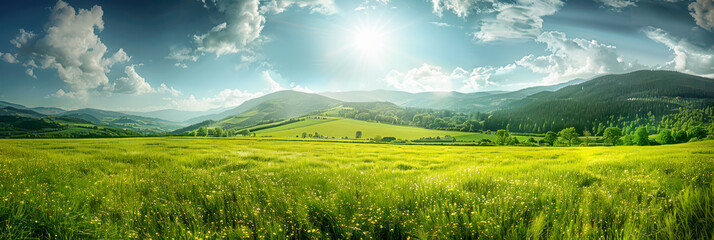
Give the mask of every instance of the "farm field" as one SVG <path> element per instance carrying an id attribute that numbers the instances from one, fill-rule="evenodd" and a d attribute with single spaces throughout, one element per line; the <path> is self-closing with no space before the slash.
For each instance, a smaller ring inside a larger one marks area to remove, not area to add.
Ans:
<path id="1" fill-rule="evenodd" d="M 372 138 L 378 135 L 384 137 L 390 136 L 400 139 L 414 140 L 424 137 L 443 137 L 447 135 L 454 137 L 458 140 L 465 141 L 471 141 L 484 139 L 495 140 L 497 136 L 479 133 L 435 130 L 415 127 L 394 125 L 350 119 L 328 117 L 325 119 L 308 119 L 301 121 L 272 128 L 256 131 L 256 136 L 265 136 L 289 138 L 300 136 L 303 132 L 311 134 L 316 132 L 325 136 L 338 138 L 343 137 L 354 138 L 356 131 L 362 131 L 362 138 Z M 530 137 L 518 136 L 513 136 L 522 141 L 526 140 Z M 536 136 L 535 139 L 540 139 Z"/>
<path id="2" fill-rule="evenodd" d="M 209 239 L 232 238 L 273 239 L 297 238 L 328 239 L 373 239 L 396 238 L 442 239 L 542 239 L 559 238 L 596 239 L 711 239 L 714 234 L 714 141 L 647 147 L 592 147 L 588 148 L 420 146 L 354 143 L 280 141 L 228 138 L 128 138 L 124 139 L 50 139 L 0 140 L 0 239 L 48 238 L 69 239 L 101 238 L 106 239 Z"/>

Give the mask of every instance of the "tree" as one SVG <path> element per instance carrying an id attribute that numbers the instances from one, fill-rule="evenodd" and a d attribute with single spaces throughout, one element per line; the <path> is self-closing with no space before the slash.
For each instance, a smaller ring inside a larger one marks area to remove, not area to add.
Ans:
<path id="1" fill-rule="evenodd" d="M 237 132 L 239 133 L 236 134 L 239 134 L 243 136 L 249 136 L 251 134 L 249 129 L 243 129 Z"/>
<path id="2" fill-rule="evenodd" d="M 649 145 L 649 134 L 646 128 L 644 127 L 638 127 L 636 131 L 635 132 L 634 140 L 633 140 L 637 145 L 642 146 Z"/>
<path id="3" fill-rule="evenodd" d="M 215 128 L 215 133 L 216 135 L 214 136 L 218 137 L 222 137 L 224 136 L 223 133 L 224 132 L 222 128 L 218 127 L 219 128 Z"/>
<path id="4" fill-rule="evenodd" d="M 674 131 L 673 134 L 673 138 L 674 138 L 676 142 L 684 142 L 688 141 L 687 135 L 685 131 L 681 130 L 679 131 Z"/>
<path id="5" fill-rule="evenodd" d="M 382 141 L 382 137 L 379 135 L 378 135 L 374 137 L 373 140 L 374 142 L 378 143 Z"/>
<path id="6" fill-rule="evenodd" d="M 659 133 L 658 138 L 661 144 L 671 144 L 675 142 L 674 138 L 672 135 L 672 131 L 669 129 L 661 129 Z"/>
<path id="7" fill-rule="evenodd" d="M 589 138 L 591 135 L 591 134 L 588 130 L 584 130 L 583 133 L 583 134 L 585 137 L 586 146 L 589 146 Z"/>
<path id="8" fill-rule="evenodd" d="M 617 145 L 617 144 L 619 140 L 622 135 L 622 132 L 620 128 L 616 127 L 609 127 L 605 129 L 604 132 L 603 136 L 604 136 L 606 142 L 610 142 L 613 145 Z"/>
<path id="9" fill-rule="evenodd" d="M 362 136 L 362 132 L 360 131 L 356 131 L 355 138 L 360 139 Z"/>
<path id="10" fill-rule="evenodd" d="M 706 137 L 707 133 L 707 131 L 701 126 L 696 126 L 689 128 L 687 131 L 687 136 L 689 139 L 694 138 L 702 139 Z"/>
<path id="11" fill-rule="evenodd" d="M 307 137 L 307 133 L 305 132 L 304 131 L 301 135 L 302 138 L 306 138 Z"/>
<path id="12" fill-rule="evenodd" d="M 571 128 L 567 128 L 560 131 L 559 134 L 561 138 L 568 142 L 568 146 L 572 146 L 572 143 L 574 139 L 578 137 L 578 135 L 574 127 L 569 127 Z"/>
<path id="13" fill-rule="evenodd" d="M 197 136 L 201 136 L 203 137 L 207 136 L 208 132 L 206 127 L 200 127 L 197 131 Z"/>
<path id="14" fill-rule="evenodd" d="M 496 138 L 496 143 L 500 145 L 505 145 L 509 143 L 509 139 L 510 135 L 507 130 L 506 130 L 501 129 L 496 132 L 497 140 Z"/>
<path id="15" fill-rule="evenodd" d="M 596 136 L 599 135 L 604 136 L 601 134 L 603 134 L 605 130 L 605 126 L 601 123 L 600 122 L 597 129 L 597 133 Z"/>
<path id="16" fill-rule="evenodd" d="M 548 143 L 549 145 L 553 145 L 557 139 L 557 137 L 558 137 L 556 133 L 552 131 L 548 131 L 544 137 L 544 141 Z"/>

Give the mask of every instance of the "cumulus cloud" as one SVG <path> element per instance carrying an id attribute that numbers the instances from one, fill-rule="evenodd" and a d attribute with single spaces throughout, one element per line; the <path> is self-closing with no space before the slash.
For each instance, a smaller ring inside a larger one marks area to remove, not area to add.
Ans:
<path id="1" fill-rule="evenodd" d="M 333 0 L 273 0 L 260 7 L 261 13 L 271 13 L 275 14 L 283 12 L 293 5 L 302 8 L 309 8 L 312 13 L 319 13 L 327 15 L 333 14 L 337 12 L 337 8 Z M 385 3 L 390 0 L 377 0 L 378 2 Z"/>
<path id="2" fill-rule="evenodd" d="M 193 95 L 191 95 L 186 99 L 180 99 L 172 100 L 171 104 L 166 108 L 178 108 L 189 111 L 203 111 L 211 109 L 235 107 L 250 99 L 265 95 L 261 92 L 252 93 L 247 91 L 242 91 L 238 89 L 225 89 L 217 95 L 213 97 L 197 98 Z"/>
<path id="3" fill-rule="evenodd" d="M 15 47 L 20 48 L 27 43 L 36 36 L 34 33 L 26 31 L 27 30 L 21 29 L 20 28 L 20 32 L 14 39 L 10 41 Z"/>
<path id="4" fill-rule="evenodd" d="M 444 11 L 450 11 L 460 18 L 464 18 L 468 17 L 471 13 L 479 13 L 490 12 L 494 11 L 495 5 L 499 2 L 495 0 L 431 0 L 433 13 L 442 18 Z"/>
<path id="5" fill-rule="evenodd" d="M 45 36 L 40 36 L 21 28 L 18 36 L 10 42 L 17 47 L 27 61 L 23 65 L 28 67 L 56 69 L 60 78 L 69 86 L 70 92 L 60 91 L 54 95 L 80 97 L 86 96 L 88 90 L 107 85 L 109 81 L 106 75 L 113 64 L 127 62 L 130 58 L 121 48 L 110 57 L 104 57 L 107 53 L 107 48 L 95 33 L 104 29 L 102 8 L 96 5 L 90 9 L 81 9 L 77 11 L 65 2 L 60 0 L 51 10 L 50 20 L 46 25 Z M 30 69 L 29 73 L 34 73 Z"/>
<path id="6" fill-rule="evenodd" d="M 714 31 L 714 0 L 698 0 L 689 4 L 688 8 L 692 17 L 694 17 L 696 24 L 705 29 L 709 31 Z"/>
<path id="7" fill-rule="evenodd" d="M 468 70 L 458 67 L 454 68 L 451 72 L 441 67 L 425 63 L 421 67 L 410 69 L 405 73 L 395 70 L 390 71 L 382 80 L 387 82 L 388 85 L 402 91 L 413 92 L 444 91 L 476 91 L 488 86 L 498 85 L 495 81 L 494 77 L 508 74 L 516 68 L 515 63 L 500 67 L 485 66 L 487 67 L 478 67 Z"/>
<path id="8" fill-rule="evenodd" d="M 444 11 L 449 11 L 461 18 L 465 19 L 474 14 L 481 14 L 485 16 L 476 28 L 479 30 L 473 33 L 474 38 L 481 42 L 487 42 L 508 39 L 531 38 L 537 37 L 542 32 L 543 17 L 556 13 L 565 3 L 561 0 L 520 0 L 507 2 L 495 0 L 431 0 L 433 13 L 442 18 Z"/>
<path id="9" fill-rule="evenodd" d="M 270 92 L 276 92 L 284 89 L 276 82 L 271 76 L 268 70 L 262 72 L 262 77 L 268 84 L 270 88 Z"/>
<path id="10" fill-rule="evenodd" d="M 295 91 L 297 91 L 309 93 L 315 93 L 308 87 L 304 87 L 295 83 L 296 82 L 291 82 L 290 85 L 291 89 Z"/>
<path id="11" fill-rule="evenodd" d="M 9 63 L 18 63 L 17 56 L 17 54 L 4 53 L 0 52 L 0 58 L 1 56 L 3 60 Z"/>
<path id="12" fill-rule="evenodd" d="M 197 61 L 200 56 L 200 54 L 189 48 L 185 47 L 172 47 L 171 46 L 169 55 L 164 58 L 168 59 L 172 59 L 178 61 L 178 63 L 174 66 L 185 68 L 187 67 L 186 64 L 180 62 L 189 61 L 193 61 L 193 62 Z"/>
<path id="13" fill-rule="evenodd" d="M 630 6 L 634 7 L 638 6 L 636 4 L 636 0 L 596 0 L 599 2 L 603 4 L 603 6 L 611 9 L 615 11 L 620 11 L 625 8 Z"/>
<path id="14" fill-rule="evenodd" d="M 25 72 L 25 73 L 31 77 L 35 78 L 36 80 L 37 78 L 34 73 L 34 70 L 31 68 L 27 68 Z"/>
<path id="15" fill-rule="evenodd" d="M 548 74 L 542 81 L 546 83 L 558 83 L 563 82 L 577 78 L 585 78 L 607 73 L 619 73 L 632 70 L 640 65 L 627 63 L 618 55 L 614 46 L 602 44 L 594 40 L 589 40 L 577 38 L 571 39 L 566 37 L 565 33 L 557 32 L 545 32 L 538 36 L 536 40 L 538 42 L 547 44 L 547 50 L 552 54 L 538 57 L 531 54 L 515 62 L 520 66 L 525 67 L 536 73 Z"/>
<path id="16" fill-rule="evenodd" d="M 437 91 L 452 91 L 452 86 L 451 75 L 442 68 L 438 66 L 436 66 L 424 63 L 421 67 L 412 69 L 405 73 L 395 70 L 390 71 L 383 80 L 387 82 L 388 85 L 400 90 L 410 92 Z"/>
<path id="17" fill-rule="evenodd" d="M 67 92 L 62 89 L 60 89 L 55 92 L 56 93 L 49 95 L 53 97 L 64 98 L 75 98 L 84 97 L 79 95 L 75 92 Z"/>
<path id="18" fill-rule="evenodd" d="M 685 39 L 673 36 L 661 29 L 652 27 L 648 27 L 644 31 L 648 38 L 665 45 L 674 52 L 675 58 L 662 67 L 669 69 L 673 69 L 677 71 L 709 77 L 714 77 L 714 49 L 705 49 L 692 44 Z"/>
<path id="19" fill-rule="evenodd" d="M 494 18 L 487 18 L 482 21 L 479 31 L 474 33 L 474 37 L 480 41 L 487 42 L 505 39 L 533 38 L 539 35 L 542 30 L 543 21 L 542 17 L 556 13 L 565 4 L 560 0 L 545 0 L 541 1 L 535 0 L 521 0 L 514 4 L 506 3 L 500 3 L 495 11 L 498 12 Z"/>
<path id="20" fill-rule="evenodd" d="M 277 81 L 285 81 L 280 74 L 275 72 L 266 70 L 261 73 L 263 80 L 268 84 L 270 93 L 288 89 L 296 91 L 306 92 L 310 93 L 314 92 L 310 88 L 299 85 L 294 82 L 289 83 L 289 88 L 284 87 Z"/>
<path id="21" fill-rule="evenodd" d="M 365 10 L 376 9 L 378 5 L 379 6 L 383 6 L 389 3 L 391 1 L 389 0 L 365 0 L 364 2 L 360 3 L 360 5 L 353 10 L 357 11 L 361 11 Z"/>
<path id="22" fill-rule="evenodd" d="M 114 83 L 111 88 L 110 88 L 112 92 L 130 94 L 137 95 L 156 92 L 145 80 L 145 79 L 138 74 L 135 69 L 135 65 L 130 65 L 125 67 L 125 73 L 127 76 L 116 79 Z"/>
<path id="23" fill-rule="evenodd" d="M 168 87 L 165 83 L 161 83 L 160 87 L 156 90 L 160 93 L 170 94 L 171 96 L 176 97 L 180 95 L 181 93 L 182 92 L 173 88 L 175 87 Z"/>
<path id="24" fill-rule="evenodd" d="M 461 75 L 457 75 L 455 76 L 452 72 L 452 76 L 457 79 L 461 79 L 462 85 L 459 90 L 462 91 L 476 91 L 490 85 L 498 85 L 495 81 L 494 77 L 506 75 L 516 69 L 516 64 L 510 64 L 505 66 L 499 67 L 485 66 L 487 67 L 477 67 L 472 69 L 470 73 L 462 69 L 458 68 L 454 71 L 460 70 Z"/>
<path id="25" fill-rule="evenodd" d="M 225 15 L 225 22 L 218 24 L 204 34 L 193 36 L 193 41 L 196 47 L 193 49 L 181 48 L 173 49 L 167 58 L 183 61 L 189 60 L 196 61 L 201 54 L 207 53 L 214 54 L 218 57 L 225 54 L 246 53 L 250 55 L 255 55 L 251 49 L 260 46 L 267 39 L 260 35 L 266 21 L 265 14 L 278 14 L 293 6 L 304 8 L 308 8 L 313 12 L 324 14 L 331 14 L 337 11 L 336 7 L 333 0 L 306 0 L 302 1 L 292 0 L 272 0 L 261 5 L 261 1 L 257 0 L 231 1 L 225 0 L 203 0 L 205 7 L 215 7 L 217 10 Z M 247 60 L 255 59 L 249 57 Z"/>

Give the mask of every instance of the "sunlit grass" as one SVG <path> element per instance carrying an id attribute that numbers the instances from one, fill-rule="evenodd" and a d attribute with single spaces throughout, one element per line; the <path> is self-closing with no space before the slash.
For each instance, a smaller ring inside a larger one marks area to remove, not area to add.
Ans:
<path id="1" fill-rule="evenodd" d="M 212 138 L 142 138 L 138 139 L 34 140 L 0 140 L 0 239 L 45 238 L 176 238 L 180 239 L 243 238 L 354 238 L 377 239 L 410 237 L 460 239 L 478 238 L 515 239 L 565 238 L 646 239 L 660 238 L 689 239 L 711 239 L 714 232 L 714 186 L 711 181 L 714 168 L 714 141 L 651 147 L 612 147 L 564 148 L 422 146 L 327 142 L 260 141 Z"/>

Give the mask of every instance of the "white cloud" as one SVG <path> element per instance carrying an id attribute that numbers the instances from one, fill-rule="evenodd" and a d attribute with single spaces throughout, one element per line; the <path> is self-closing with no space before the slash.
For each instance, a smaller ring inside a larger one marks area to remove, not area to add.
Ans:
<path id="1" fill-rule="evenodd" d="M 472 13 L 492 12 L 494 8 L 498 1 L 494 0 L 431 0 L 433 13 L 442 18 L 444 11 L 450 11 L 460 18 L 464 18 L 468 17 Z"/>
<path id="2" fill-rule="evenodd" d="M 36 79 L 37 79 L 36 75 L 34 74 L 34 70 L 31 68 L 27 68 L 25 72 L 28 75 Z"/>
<path id="3" fill-rule="evenodd" d="M 172 59 L 175 60 L 179 62 L 188 61 L 193 61 L 193 62 L 197 61 L 200 55 L 193 50 L 189 48 L 183 47 L 171 47 L 170 50 L 169 55 L 164 58 L 168 59 Z M 186 66 L 186 64 L 184 64 L 180 66 Z M 175 66 L 179 66 L 178 64 Z"/>
<path id="4" fill-rule="evenodd" d="M 167 93 L 174 97 L 176 97 L 180 95 L 181 93 L 181 91 L 177 90 L 172 87 L 168 87 L 165 83 L 161 83 L 160 87 L 156 90 L 160 93 Z"/>
<path id="5" fill-rule="evenodd" d="M 0 52 L 0 56 L 1 56 L 3 60 L 9 63 L 18 63 L 17 56 L 17 54 L 4 53 Z"/>
<path id="6" fill-rule="evenodd" d="M 77 98 L 84 97 L 79 95 L 75 92 L 67 92 L 62 89 L 60 89 L 55 92 L 56 93 L 49 95 L 53 97 L 64 98 Z"/>
<path id="7" fill-rule="evenodd" d="M 333 0 L 272 0 L 264 5 L 260 7 L 261 13 L 271 13 L 275 14 L 284 12 L 288 8 L 294 5 L 303 8 L 309 8 L 312 13 L 319 13 L 327 15 L 333 14 L 337 12 L 337 8 Z M 382 2 L 388 2 L 388 0 L 376 0 Z"/>
<path id="8" fill-rule="evenodd" d="M 637 6 L 636 1 L 637 0 L 597 0 L 597 1 L 602 3 L 604 7 L 610 8 L 611 9 L 615 11 L 620 11 L 625 8 L 630 6 L 635 7 Z"/>
<path id="9" fill-rule="evenodd" d="M 202 0 L 205 7 L 214 7 L 226 16 L 225 22 L 217 25 L 204 34 L 192 36 L 196 49 L 178 48 L 173 48 L 167 58 L 176 60 L 180 62 L 190 60 L 195 61 L 202 55 L 206 53 L 215 54 L 218 58 L 222 55 L 240 53 L 248 56 L 240 58 L 245 62 L 251 63 L 261 59 L 261 55 L 253 51 L 269 39 L 261 35 L 266 19 L 265 14 L 278 14 L 293 6 L 310 9 L 312 13 L 332 14 L 338 11 L 333 0 L 272 0 L 261 5 L 261 1 L 255 0 L 236 1 L 232 0 Z"/>
<path id="10" fill-rule="evenodd" d="M 135 65 L 130 65 L 125 67 L 125 72 L 127 76 L 116 79 L 112 87 L 111 86 L 112 92 L 129 94 L 138 95 L 155 92 L 155 90 L 146 82 L 144 78 L 139 75 L 135 70 Z"/>
<path id="11" fill-rule="evenodd" d="M 516 68 L 516 64 L 511 64 L 501 67 L 493 67 L 489 66 L 483 67 L 478 67 L 468 70 L 458 67 L 449 72 L 441 67 L 424 63 L 423 65 L 417 68 L 411 69 L 404 73 L 394 70 L 390 71 L 383 80 L 390 86 L 401 91 L 414 92 L 447 91 L 457 91 L 470 92 L 483 89 L 484 87 L 497 85 L 495 78 L 508 74 Z"/>
<path id="12" fill-rule="evenodd" d="M 709 31 L 714 31 L 714 0 L 697 0 L 696 2 L 692 2 L 688 7 L 690 13 L 695 20 L 697 25 Z"/>
<path id="13" fill-rule="evenodd" d="M 233 107 L 237 106 L 250 99 L 262 96 L 264 94 L 260 92 L 255 93 L 251 93 L 247 91 L 242 91 L 238 89 L 225 89 L 217 95 L 213 97 L 208 97 L 199 99 L 191 95 L 186 99 L 173 100 L 170 105 L 165 108 L 169 108 L 180 109 L 190 111 L 203 111 L 211 109 Z"/>
<path id="14" fill-rule="evenodd" d="M 294 82 L 291 82 L 290 85 L 291 89 L 295 91 L 310 93 L 315 93 L 310 88 L 301 86 L 302 85 L 298 85 Z"/>
<path id="15" fill-rule="evenodd" d="M 25 65 L 30 67 L 49 68 L 56 69 L 60 77 L 69 87 L 71 91 L 54 95 L 86 97 L 87 91 L 108 84 L 108 79 L 106 75 L 113 64 L 129 61 L 130 57 L 121 48 L 110 57 L 105 59 L 107 48 L 96 34 L 96 31 L 100 31 L 105 27 L 102 19 L 103 13 L 101 7 L 95 6 L 90 9 L 81 9 L 77 11 L 66 3 L 60 0 L 51 10 L 50 20 L 46 25 L 46 34 L 41 37 L 31 32 L 20 29 L 18 36 L 10 42 L 20 49 L 24 58 L 29 59 Z"/>
<path id="16" fill-rule="evenodd" d="M 364 2 L 360 3 L 360 5 L 353 10 L 358 11 L 359 11 L 375 9 L 378 7 L 376 6 L 382 6 L 386 5 L 391 1 L 389 0 L 365 0 Z"/>
<path id="17" fill-rule="evenodd" d="M 534 0 L 522 0 L 515 4 L 503 3 L 498 4 L 496 11 L 499 13 L 493 18 L 487 18 L 482 21 L 479 31 L 473 34 L 475 38 L 483 42 L 495 41 L 505 39 L 533 38 L 539 35 L 542 30 L 543 21 L 542 17 L 556 13 L 564 4 L 561 0 L 546 0 L 542 1 Z"/>
<path id="18" fill-rule="evenodd" d="M 27 43 L 36 36 L 34 33 L 26 31 L 27 30 L 21 29 L 19 29 L 20 33 L 16 36 L 16 38 L 10 41 L 15 47 L 19 48 L 26 44 Z"/>
<path id="19" fill-rule="evenodd" d="M 468 91 L 476 91 L 490 85 L 498 85 L 494 79 L 497 76 L 502 76 L 510 73 L 517 67 L 516 64 L 509 64 L 498 68 L 490 66 L 482 67 L 477 67 L 471 70 L 471 72 L 467 75 L 464 73 L 468 73 L 462 69 L 458 68 L 464 75 L 460 76 L 455 76 L 452 72 L 452 76 L 462 80 L 463 86 L 458 90 L 467 92 Z"/>
<path id="20" fill-rule="evenodd" d="M 459 26 L 456 26 L 448 23 L 442 22 L 431 22 L 431 24 L 432 24 L 439 27 L 450 27 L 462 29 L 464 27 Z"/>
<path id="21" fill-rule="evenodd" d="M 655 41 L 663 44 L 673 51 L 675 56 L 673 60 L 667 63 L 664 67 L 665 68 L 687 73 L 710 77 L 714 77 L 714 49 L 704 49 L 690 43 L 685 39 L 675 37 L 661 29 L 652 27 L 650 27 L 644 30 L 646 35 L 651 39 Z"/>
<path id="22" fill-rule="evenodd" d="M 577 78 L 585 78 L 594 76 L 599 74 L 614 73 L 619 73 L 632 70 L 641 66 L 634 64 L 627 63 L 618 55 L 614 46 L 599 43 L 594 40 L 589 40 L 577 38 L 571 39 L 567 38 L 565 34 L 560 32 L 546 32 L 539 35 L 535 41 L 547 44 L 547 50 L 551 52 L 551 55 L 541 56 L 528 55 L 515 62 L 520 66 L 525 67 L 536 73 L 548 74 L 543 80 L 544 83 L 558 83 L 567 81 Z"/>
<path id="23" fill-rule="evenodd" d="M 278 81 L 285 81 L 280 74 L 275 72 L 266 70 L 261 73 L 263 80 L 267 82 L 269 86 L 270 93 L 279 91 L 286 90 L 286 88 L 280 85 Z M 299 85 L 294 82 L 291 82 L 288 89 L 304 92 L 313 93 L 313 92 L 310 88 Z"/>
<path id="24" fill-rule="evenodd" d="M 270 88 L 270 92 L 276 92 L 284 89 L 276 82 L 271 76 L 268 70 L 262 72 L 263 81 L 264 80 L 269 84 Z"/>
<path id="25" fill-rule="evenodd" d="M 387 82 L 388 85 L 400 90 L 410 92 L 439 91 L 451 91 L 453 88 L 452 74 L 448 73 L 441 67 L 424 63 L 422 66 L 410 70 L 405 73 L 395 70 L 390 71 L 383 80 Z M 457 74 L 461 74 L 460 70 Z"/>

